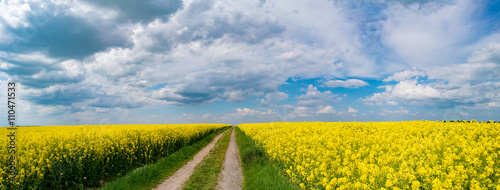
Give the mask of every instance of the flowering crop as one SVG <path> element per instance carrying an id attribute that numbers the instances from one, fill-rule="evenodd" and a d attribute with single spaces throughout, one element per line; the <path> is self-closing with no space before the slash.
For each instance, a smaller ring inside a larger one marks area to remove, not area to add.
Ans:
<path id="1" fill-rule="evenodd" d="M 244 124 L 237 126 L 264 148 L 271 159 L 281 164 L 283 169 L 293 181 L 305 189 L 458 189 L 500 189 L 500 124 L 472 122 L 468 123 L 419 121 L 400 122 L 298 122 L 294 123 L 286 122 L 255 124 Z"/>
<path id="2" fill-rule="evenodd" d="M 144 164 L 151 163 L 178 150 L 182 147 L 193 143 L 222 127 L 229 126 L 224 124 L 184 124 L 174 125 L 157 124 L 153 125 L 103 125 L 69 126 L 25 127 L 17 128 L 16 142 L 17 174 L 15 181 L 10 180 L 8 144 L 7 128 L 0 128 L 1 133 L 5 138 L 0 138 L 0 165 L 0 189 L 60 189 L 90 187 L 98 186 L 100 181 L 105 178 L 122 174 L 134 168 Z"/>

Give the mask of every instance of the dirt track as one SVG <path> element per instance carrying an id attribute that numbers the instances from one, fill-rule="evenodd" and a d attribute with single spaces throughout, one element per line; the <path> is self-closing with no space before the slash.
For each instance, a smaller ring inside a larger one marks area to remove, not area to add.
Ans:
<path id="1" fill-rule="evenodd" d="M 234 128 L 231 135 L 229 146 L 226 153 L 222 171 L 218 182 L 217 189 L 228 190 L 240 190 L 243 180 L 242 170 L 240 162 L 240 156 L 236 144 Z"/>
<path id="2" fill-rule="evenodd" d="M 204 157 L 208 155 L 210 151 L 214 146 L 216 142 L 220 139 L 223 133 L 221 133 L 213 139 L 210 143 L 194 156 L 194 158 L 181 168 L 175 173 L 155 188 L 153 189 L 156 190 L 180 190 L 184 184 L 189 178 L 193 172 L 195 167 L 201 162 Z"/>

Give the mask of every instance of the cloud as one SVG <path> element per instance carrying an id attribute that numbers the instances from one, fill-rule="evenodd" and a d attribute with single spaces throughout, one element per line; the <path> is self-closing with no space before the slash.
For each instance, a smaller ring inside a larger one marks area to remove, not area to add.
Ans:
<path id="1" fill-rule="evenodd" d="M 411 113 L 409 111 L 404 109 L 404 107 L 401 107 L 397 110 L 393 110 L 395 111 L 388 110 L 384 108 L 382 108 L 380 113 L 378 114 L 383 116 L 387 115 L 400 114 L 407 114 Z"/>
<path id="2" fill-rule="evenodd" d="M 386 89 L 386 91 L 390 91 L 394 96 L 399 97 L 404 97 L 408 100 L 422 100 L 427 99 L 440 98 L 441 97 L 441 93 L 430 85 L 427 85 L 417 84 L 417 81 L 413 80 L 409 80 L 411 81 L 402 81 L 395 86 L 391 89 Z"/>
<path id="3" fill-rule="evenodd" d="M 262 65 L 255 67 L 253 59 L 245 60 L 228 60 L 226 56 L 222 55 L 219 57 L 213 57 L 214 62 L 208 62 L 204 69 L 196 68 L 197 62 L 187 62 L 184 66 L 178 65 L 179 67 L 174 68 L 170 65 L 162 70 L 171 70 L 172 75 L 157 76 L 161 79 L 169 84 L 153 94 L 154 98 L 181 104 L 200 104 L 212 102 L 216 100 L 220 100 L 232 102 L 241 102 L 246 100 L 249 96 L 260 93 L 270 93 L 276 91 L 278 85 L 284 83 L 285 79 L 272 73 L 273 65 Z M 219 53 L 199 49 L 208 58 Z M 221 44 L 225 48 L 229 48 L 228 44 Z M 218 69 L 209 68 L 212 65 Z M 216 51 L 217 47 L 211 50 Z M 200 71 L 194 71 L 195 69 Z"/>
<path id="4" fill-rule="evenodd" d="M 148 0 L 139 2 L 132 0 L 108 0 L 104 1 L 94 0 L 87 0 L 88 3 L 95 5 L 104 9 L 110 9 L 118 12 L 117 19 L 118 20 L 137 22 L 148 22 L 153 20 L 157 18 L 164 19 L 168 18 L 169 15 L 174 13 L 184 6 L 182 0 L 169 0 L 165 1 L 153 0 Z"/>
<path id="5" fill-rule="evenodd" d="M 336 114 L 338 115 L 342 115 L 351 117 L 355 117 L 359 116 L 357 114 L 359 111 L 355 109 L 350 106 L 347 107 L 349 108 L 345 111 L 341 111 Z M 367 115 L 363 113 L 361 115 L 365 116 Z"/>
<path id="6" fill-rule="evenodd" d="M 321 79 L 348 79 L 326 81 L 324 85 L 330 87 L 358 88 L 368 85 L 367 80 L 382 79 L 390 84 L 382 88 L 383 92 L 376 93 L 363 99 L 363 103 L 375 105 L 416 105 L 431 107 L 454 107 L 495 108 L 499 106 L 498 90 L 498 45 L 489 42 L 499 40 L 496 14 L 484 16 L 483 8 L 490 3 L 477 3 L 468 0 L 448 1 L 376 1 L 367 6 L 358 3 L 322 0 L 312 3 L 295 0 L 248 1 L 180 0 L 159 1 L 149 0 L 143 2 L 79 0 L 75 1 L 0 1 L 0 79 L 13 79 L 24 85 L 25 98 L 34 106 L 56 107 L 62 113 L 70 112 L 80 116 L 94 111 L 111 115 L 113 111 L 142 107 L 160 106 L 164 104 L 209 106 L 220 101 L 235 103 L 257 98 L 260 104 L 281 116 L 328 117 L 327 113 L 336 113 L 333 103 L 343 99 L 329 91 L 322 92 L 312 85 L 307 87 L 305 94 L 296 96 L 297 105 L 275 105 L 289 98 L 295 88 L 286 81 L 296 78 L 314 83 Z M 249 108 L 231 114 L 253 114 L 244 116 L 250 121 L 269 111 Z M 472 53 L 478 47 L 487 47 L 482 50 Z"/>
<path id="7" fill-rule="evenodd" d="M 180 114 L 174 117 L 174 120 L 178 121 L 182 121 L 189 120 L 193 123 L 202 122 L 210 122 L 214 121 L 217 122 L 221 122 L 216 120 L 218 119 L 218 118 L 212 114 L 208 113 L 204 114 L 192 114 L 182 113 L 184 114 Z"/>
<path id="8" fill-rule="evenodd" d="M 293 112 L 288 115 L 291 117 L 309 117 L 311 116 L 311 112 L 312 112 L 310 107 L 300 106 L 298 106 L 298 108 L 297 106 Z"/>
<path id="9" fill-rule="evenodd" d="M 95 98 L 94 101 L 89 101 L 91 102 L 87 104 L 90 106 L 98 108 L 136 108 L 141 107 L 143 106 L 142 102 L 135 101 L 131 101 L 128 99 L 122 97 L 116 96 L 106 96 L 102 97 L 98 97 L 100 98 L 92 97 Z"/>
<path id="10" fill-rule="evenodd" d="M 424 71 L 417 70 L 415 67 L 411 70 L 403 70 L 405 71 L 395 73 L 393 76 L 390 76 L 385 79 L 381 80 L 385 82 L 394 81 L 402 81 L 411 79 L 415 77 L 426 77 L 426 75 Z"/>
<path id="11" fill-rule="evenodd" d="M 75 13 L 74 10 L 81 10 L 82 5 L 79 1 L 71 3 L 68 2 L 60 3 L 50 1 L 34 2 L 9 1 L 5 6 L 0 6 L 0 9 L 8 9 L 8 11 L 0 11 L 5 14 L 0 14 L 0 19 L 5 21 L 9 24 L 2 26 L 6 32 L 1 34 L 8 36 L 10 40 L 0 43 L 0 48 L 4 51 L 26 53 L 37 51 L 47 52 L 48 56 L 69 59 L 81 59 L 92 54 L 113 46 L 124 46 L 128 41 L 126 34 L 128 33 L 121 30 L 115 23 L 106 21 L 97 14 L 91 14 L 79 15 L 81 12 Z M 96 10 L 100 10 L 98 6 L 91 9 L 83 9 L 92 12 Z"/>
<path id="12" fill-rule="evenodd" d="M 236 114 L 239 116 L 252 116 L 256 115 L 261 116 L 277 114 L 270 110 L 270 109 L 265 112 L 259 111 L 252 109 L 246 108 L 240 109 L 242 108 L 238 108 L 237 110 L 236 108 Z"/>
<path id="13" fill-rule="evenodd" d="M 329 105 L 325 106 L 321 106 L 320 104 L 318 111 L 316 113 L 322 114 L 326 114 L 335 113 L 336 111 L 337 110 L 333 109 L 333 107 Z"/>
<path id="14" fill-rule="evenodd" d="M 386 105 L 384 104 L 393 105 L 397 105 L 397 102 L 403 102 L 413 104 L 422 104 L 434 102 L 442 98 L 443 91 L 437 90 L 433 85 L 423 84 L 419 84 L 414 80 L 408 80 L 400 82 L 394 86 L 386 86 L 385 92 L 379 93 L 375 93 L 371 96 L 364 99 L 362 101 L 369 105 Z M 424 102 L 425 100 L 430 102 Z"/>
<path id="15" fill-rule="evenodd" d="M 469 49 L 460 44 L 468 43 L 475 40 L 478 26 L 474 17 L 478 10 L 483 5 L 467 0 L 461 0 L 450 3 L 436 3 L 432 2 L 416 4 L 406 6 L 399 3 L 389 3 L 385 13 L 387 19 L 380 22 L 380 38 L 385 47 L 391 48 L 393 51 L 394 60 L 400 60 L 412 66 L 423 68 L 431 67 L 437 64 L 441 65 L 445 63 L 456 62 L 464 58 L 456 55 L 469 53 Z"/>
<path id="16" fill-rule="evenodd" d="M 307 89 L 305 89 L 306 93 L 295 98 L 298 99 L 297 106 L 291 106 L 293 111 L 287 115 L 290 117 L 310 117 L 315 114 L 329 114 L 337 112 L 332 106 L 327 104 L 333 102 L 337 102 L 342 99 L 336 94 L 332 94 L 331 91 L 326 91 L 322 92 L 312 85 L 308 85 Z"/>
<path id="17" fill-rule="evenodd" d="M 308 85 L 306 93 L 297 97 L 298 102 L 297 103 L 298 106 L 311 107 L 316 107 L 321 105 L 325 105 L 329 102 L 338 101 L 341 99 L 338 95 L 330 93 L 332 92 L 330 91 L 320 92 L 317 88 L 312 85 Z"/>
<path id="18" fill-rule="evenodd" d="M 129 102 L 113 99 L 129 99 L 126 94 L 118 94 L 122 86 L 131 91 L 138 92 L 159 84 L 163 84 L 161 88 L 138 94 L 140 100 L 166 104 L 189 105 L 208 104 L 215 101 L 242 102 L 251 96 L 272 93 L 290 77 L 312 78 L 326 76 L 333 78 L 355 75 L 371 76 L 371 70 L 360 70 L 359 64 L 369 69 L 373 64 L 356 45 L 356 25 L 348 22 L 349 18 L 332 2 L 324 1 L 309 5 L 299 1 L 279 1 L 275 2 L 255 1 L 170 1 L 166 2 L 148 1 L 140 4 L 106 1 L 45 2 L 42 6 L 39 2 L 15 4 L 0 16 L 9 23 L 2 25 L 12 40 L 0 44 L 1 54 L 11 55 L 14 50 L 17 58 L 28 57 L 38 54 L 38 58 L 19 61 L 13 56 L 4 56 L 0 69 L 32 88 L 49 88 L 56 85 L 62 86 L 76 84 L 92 86 L 94 97 L 87 102 L 91 106 L 101 107 L 126 106 L 119 102 Z M 274 104 L 284 98 L 284 94 L 276 94 L 277 97 L 267 96 L 263 104 Z M 33 30 L 29 36 L 22 32 L 28 28 Z"/>
<path id="19" fill-rule="evenodd" d="M 205 120 L 210 119 L 214 117 L 212 114 L 205 114 L 201 116 L 201 119 Z"/>
<path id="20" fill-rule="evenodd" d="M 346 112 L 351 113 L 356 113 L 359 111 L 355 109 L 350 106 L 348 108 L 348 111 Z"/>
<path id="21" fill-rule="evenodd" d="M 15 1 L 3 1 L 5 2 L 1 3 L 0 10 L 0 16 L 7 26 L 14 28 L 25 27 L 29 25 L 27 19 L 31 10 L 31 6 L 27 2 Z"/>
<path id="22" fill-rule="evenodd" d="M 500 81 L 500 45 L 492 42 L 487 46 L 479 51 L 475 51 L 472 56 L 468 58 L 468 62 L 463 64 L 459 64 L 448 66 L 443 66 L 434 68 L 427 71 L 428 75 L 430 79 L 442 79 L 454 84 L 461 83 L 469 83 L 476 84 L 485 82 L 490 81 Z"/>
<path id="23" fill-rule="evenodd" d="M 260 102 L 260 106 L 266 106 L 268 105 L 277 103 L 283 100 L 284 100 L 288 99 L 289 95 L 283 92 L 276 91 L 276 92 L 267 93 L 265 96 L 265 99 L 261 99 Z"/>
<path id="24" fill-rule="evenodd" d="M 52 70 L 58 68 L 54 66 L 59 60 L 57 59 L 51 58 L 44 54 L 40 52 L 33 52 L 28 54 L 8 53 L 4 52 L 0 52 L 0 59 L 2 66 L 2 71 L 14 77 L 19 76 L 27 76 L 36 74 L 44 70 Z"/>
<path id="25" fill-rule="evenodd" d="M 344 81 L 342 80 L 332 80 L 324 82 L 325 85 L 329 87 L 335 88 L 337 87 L 352 88 L 356 88 L 368 85 L 368 83 L 364 81 L 357 79 L 349 79 Z"/>
<path id="26" fill-rule="evenodd" d="M 397 73 L 394 76 L 387 78 L 386 82 L 393 80 L 400 81 L 395 85 L 385 86 L 385 92 L 375 93 L 371 96 L 363 99 L 362 101 L 370 105 L 396 105 L 399 103 L 418 105 L 428 107 L 447 108 L 462 107 L 475 108 L 479 107 L 484 108 L 492 108 L 500 102 L 499 90 L 500 82 L 500 58 L 500 45 L 493 43 L 481 50 L 476 52 L 469 58 L 467 63 L 447 66 L 439 66 L 426 70 L 427 78 L 419 81 L 411 77 L 418 76 L 425 76 L 423 72 L 414 70 Z"/>
<path id="27" fill-rule="evenodd" d="M 35 74 L 31 75 L 19 75 L 17 76 L 13 74 L 13 76 L 26 86 L 36 88 L 45 88 L 54 85 L 63 85 L 79 83 L 85 79 L 84 75 L 85 73 L 82 67 L 80 62 L 75 60 L 68 60 L 64 61 L 49 69 L 43 69 L 39 72 Z"/>
<path id="28" fill-rule="evenodd" d="M 279 118 L 278 114 L 271 110 L 272 109 L 268 109 L 265 111 L 261 111 L 253 109 L 247 108 L 238 108 L 233 111 L 234 112 L 227 113 L 218 118 L 218 122 L 224 121 L 227 122 L 234 122 L 238 123 L 245 122 L 254 122 L 257 120 L 271 120 L 274 118 Z"/>
<path id="29" fill-rule="evenodd" d="M 23 97 L 31 102 L 42 105 L 62 105 L 69 106 L 74 103 L 80 102 L 94 98 L 96 96 L 91 88 L 92 87 L 84 87 L 77 85 L 67 85 L 63 86 L 61 85 L 57 85 L 51 86 L 47 88 L 38 90 L 34 89 L 23 89 Z"/>

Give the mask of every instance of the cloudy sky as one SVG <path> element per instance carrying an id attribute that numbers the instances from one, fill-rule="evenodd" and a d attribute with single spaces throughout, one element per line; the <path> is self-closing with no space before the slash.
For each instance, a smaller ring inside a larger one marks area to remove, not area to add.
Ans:
<path id="1" fill-rule="evenodd" d="M 349 2 L 337 0 L 157 0 L 140 1 L 129 0 L 0 0 L 0 99 L 7 101 L 7 81 L 15 81 L 18 87 L 17 114 L 18 125 L 67 125 L 82 124 L 155 123 L 237 123 L 284 121 L 349 121 L 452 120 L 459 119 L 500 120 L 500 2 L 495 0 L 356 0 Z M 5 119 L 0 120 L 0 126 L 7 126 L 7 104 L 2 107 Z"/>

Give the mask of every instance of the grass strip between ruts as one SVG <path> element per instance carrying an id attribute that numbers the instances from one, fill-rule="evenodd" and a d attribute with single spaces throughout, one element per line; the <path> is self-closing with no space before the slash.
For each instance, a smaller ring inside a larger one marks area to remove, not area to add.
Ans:
<path id="1" fill-rule="evenodd" d="M 219 129 L 201 140 L 189 146 L 181 148 L 180 150 L 166 157 L 160 159 L 155 163 L 146 165 L 138 168 L 130 172 L 124 176 L 110 182 L 103 186 L 100 190 L 148 190 L 155 187 L 192 159 L 196 153 L 197 153 L 214 139 L 217 135 L 231 127 L 225 127 L 220 129 Z"/>
<path id="2" fill-rule="evenodd" d="M 226 152 L 229 145 L 230 137 L 233 129 L 230 129 L 221 137 L 214 147 L 206 157 L 202 160 L 200 164 L 195 167 L 195 170 L 183 187 L 182 190 L 204 190 L 215 189 L 219 178 L 225 158 Z"/>
<path id="3" fill-rule="evenodd" d="M 271 164 L 269 159 L 265 152 L 264 148 L 259 146 L 249 137 L 237 127 L 236 127 L 235 131 L 237 146 L 239 150 L 241 158 L 244 178 L 243 189 L 246 190 L 265 190 L 267 189 L 272 190 L 276 189 L 285 190 L 299 190 L 300 188 L 295 184 L 289 181 L 284 175 L 285 175 L 279 167 Z"/>

